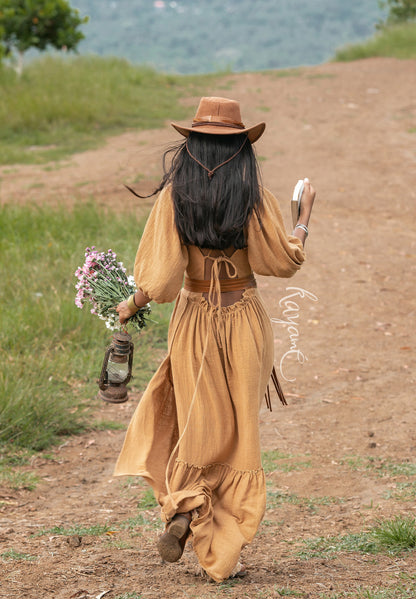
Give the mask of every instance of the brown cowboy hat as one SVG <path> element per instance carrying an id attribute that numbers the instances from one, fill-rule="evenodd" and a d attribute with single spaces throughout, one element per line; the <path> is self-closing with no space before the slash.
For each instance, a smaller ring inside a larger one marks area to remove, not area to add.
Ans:
<path id="1" fill-rule="evenodd" d="M 241 120 L 240 106 L 237 101 L 220 97 L 202 97 L 195 116 L 190 127 L 184 127 L 175 123 L 171 123 L 174 128 L 183 136 L 188 137 L 190 132 L 194 132 L 210 134 L 224 135 L 246 133 L 250 142 L 253 143 L 258 140 L 263 133 L 265 128 L 265 122 L 259 123 L 251 127 L 245 127 Z"/>

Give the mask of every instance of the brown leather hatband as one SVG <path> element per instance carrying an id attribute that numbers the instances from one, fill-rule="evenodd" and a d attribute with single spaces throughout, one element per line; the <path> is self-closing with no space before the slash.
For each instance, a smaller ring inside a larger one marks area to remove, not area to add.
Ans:
<path id="1" fill-rule="evenodd" d="M 247 288 L 256 286 L 256 281 L 253 274 L 247 277 L 224 279 L 220 279 L 219 281 L 222 293 L 245 289 Z M 185 281 L 184 288 L 189 291 L 201 293 L 208 293 L 210 290 L 211 280 L 209 279 L 202 280 L 192 279 L 185 275 Z"/>
<path id="2" fill-rule="evenodd" d="M 227 127 L 235 129 L 244 129 L 244 125 L 237 124 L 233 123 L 229 123 L 213 121 L 203 121 L 199 122 L 193 122 L 192 124 L 192 128 L 198 128 L 196 127 L 211 125 L 216 126 Z"/>
<path id="3" fill-rule="evenodd" d="M 235 127 L 245 129 L 244 124 L 240 121 L 236 121 L 229 117 L 221 115 L 208 115 L 206 116 L 197 116 L 193 119 L 192 126 L 205 125 L 205 124 L 222 125 L 227 125 Z"/>

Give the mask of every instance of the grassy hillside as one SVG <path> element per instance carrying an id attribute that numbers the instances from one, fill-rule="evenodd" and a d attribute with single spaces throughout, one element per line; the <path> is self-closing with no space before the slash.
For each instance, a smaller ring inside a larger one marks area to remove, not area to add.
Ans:
<path id="1" fill-rule="evenodd" d="M 152 0 L 113 0 L 104 2 L 100 0 L 77 0 L 75 4 L 82 14 L 90 15 L 90 22 L 83 28 L 87 39 L 79 45 L 81 53 L 92 52 L 99 54 L 123 56 L 136 63 L 149 64 L 160 70 L 169 72 L 192 73 L 211 72 L 226 68 L 236 71 L 259 70 L 320 63 L 329 59 L 340 45 L 364 39 L 374 31 L 374 25 L 382 16 L 377 0 L 332 0 L 250 0 L 166 0 L 156 3 Z"/>
<path id="2" fill-rule="evenodd" d="M 2 258 L 2 283 L 0 291 L 0 449 L 5 444 L 34 449 L 43 449 L 63 435 L 73 433 L 93 424 L 86 416 L 86 409 L 98 406 L 96 381 L 99 376 L 105 349 L 111 339 L 111 334 L 96 316 L 91 315 L 87 306 L 80 310 L 75 305 L 75 269 L 83 264 L 85 245 L 94 245 L 104 251 L 111 247 L 125 264 L 133 264 L 136 238 L 144 226 L 132 218 L 126 218 L 110 211 L 105 212 L 92 203 L 84 204 L 69 212 L 65 207 L 56 209 L 6 205 L 0 208 L 0 254 Z M 154 304 L 152 317 L 157 323 L 153 322 L 139 335 L 135 334 L 134 384 L 142 389 L 157 361 L 156 348 L 164 346 L 170 305 L 158 306 Z"/>
<path id="3" fill-rule="evenodd" d="M 133 66 L 123 59 L 93 57 L 67 59 L 46 57 L 28 64 L 20 80 L 13 70 L 5 67 L 0 69 L 0 164 L 9 164 L 17 162 L 41 162 L 47 159 L 56 159 L 72 152 L 81 150 L 101 142 L 104 136 L 130 128 L 149 129 L 161 126 L 167 118 L 178 119 L 185 117 L 187 111 L 179 102 L 179 98 L 193 91 L 197 94 L 208 81 L 208 76 L 190 77 L 159 74 L 150 68 Z"/>
<path id="4" fill-rule="evenodd" d="M 416 23 L 406 23 L 400 25 L 390 26 L 382 29 L 376 34 L 365 42 L 351 45 L 341 48 L 335 53 L 335 61 L 349 61 L 377 56 L 384 57 L 393 57 L 403 59 L 416 59 Z"/>

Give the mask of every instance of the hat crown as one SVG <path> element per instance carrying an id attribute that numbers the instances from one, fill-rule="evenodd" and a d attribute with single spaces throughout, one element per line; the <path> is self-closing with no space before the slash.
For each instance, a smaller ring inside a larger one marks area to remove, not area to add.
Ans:
<path id="1" fill-rule="evenodd" d="M 208 134 L 219 135 L 246 134 L 250 142 L 253 143 L 263 134 L 265 127 L 264 121 L 250 127 L 245 127 L 241 119 L 240 105 L 238 101 L 221 97 L 202 97 L 199 103 L 198 109 L 190 127 L 174 123 L 171 125 L 182 135 L 187 137 L 193 132 Z"/>
<path id="2" fill-rule="evenodd" d="M 239 102 L 227 98 L 217 97 L 202 97 L 199 104 L 193 123 L 207 122 L 208 123 L 212 122 L 225 123 L 239 127 L 244 128 L 242 121 Z"/>

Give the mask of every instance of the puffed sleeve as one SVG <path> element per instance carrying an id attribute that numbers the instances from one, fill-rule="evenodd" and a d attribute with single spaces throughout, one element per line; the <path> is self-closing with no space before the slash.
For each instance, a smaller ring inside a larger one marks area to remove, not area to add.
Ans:
<path id="1" fill-rule="evenodd" d="M 270 275 L 278 277 L 291 277 L 299 270 L 305 258 L 302 242 L 296 237 L 286 233 L 278 202 L 271 192 L 263 187 L 263 210 L 260 215 L 262 225 L 261 227 L 257 216 L 253 213 L 250 219 L 247 230 L 248 258 L 250 265 L 254 272 L 261 275 Z"/>
<path id="2" fill-rule="evenodd" d="M 158 303 L 170 302 L 175 299 L 181 288 L 185 271 L 188 261 L 188 255 L 187 248 L 181 242 L 174 220 L 174 210 L 170 187 L 166 187 L 160 193 L 155 203 L 148 219 L 137 251 L 134 268 L 134 276 L 137 287 L 147 296 Z"/>

